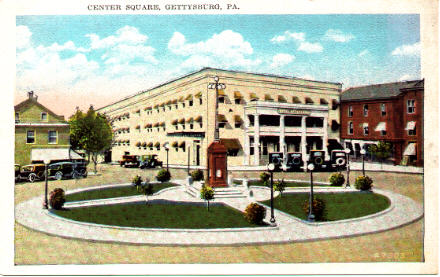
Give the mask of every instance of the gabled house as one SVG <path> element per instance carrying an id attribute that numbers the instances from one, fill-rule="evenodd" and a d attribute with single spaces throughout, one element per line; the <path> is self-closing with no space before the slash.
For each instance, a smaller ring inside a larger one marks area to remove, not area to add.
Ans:
<path id="1" fill-rule="evenodd" d="M 15 164 L 22 165 L 32 163 L 42 163 L 46 158 L 53 162 L 67 160 L 78 155 L 70 150 L 69 134 L 70 130 L 69 124 L 64 120 L 64 116 L 57 115 L 37 101 L 37 97 L 32 90 L 28 94 L 28 99 L 18 104 L 14 107 L 15 115 Z"/>

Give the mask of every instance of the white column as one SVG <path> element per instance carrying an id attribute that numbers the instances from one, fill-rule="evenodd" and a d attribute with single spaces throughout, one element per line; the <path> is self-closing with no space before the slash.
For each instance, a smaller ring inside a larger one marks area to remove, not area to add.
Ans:
<path id="1" fill-rule="evenodd" d="M 256 114 L 254 116 L 254 163 L 255 165 L 259 165 L 260 155 L 260 147 L 259 149 L 260 143 L 260 131 L 259 120 L 259 116 L 260 115 Z"/>
<path id="2" fill-rule="evenodd" d="M 243 165 L 249 165 L 250 147 L 250 138 L 248 134 L 249 126 L 250 124 L 249 119 L 247 114 L 244 114 L 244 150 Z"/>
<path id="3" fill-rule="evenodd" d="M 325 153 L 325 160 L 329 160 L 330 159 L 327 146 L 328 144 L 328 113 L 325 117 L 324 115 L 323 129 L 324 133 L 323 138 L 323 146 Z"/>
<path id="4" fill-rule="evenodd" d="M 302 157 L 304 164 L 304 171 L 307 171 L 307 167 L 306 148 L 306 116 L 302 116 L 301 121 L 301 142 L 300 146 L 302 155 Z"/>
<path id="5" fill-rule="evenodd" d="M 280 134 L 279 138 L 280 150 L 283 154 L 283 161 L 287 160 L 286 159 L 286 155 L 285 138 L 285 115 L 280 115 Z"/>

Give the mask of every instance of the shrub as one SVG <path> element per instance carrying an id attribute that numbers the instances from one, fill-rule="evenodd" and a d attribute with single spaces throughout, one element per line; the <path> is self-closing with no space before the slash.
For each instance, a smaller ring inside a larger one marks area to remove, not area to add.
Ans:
<path id="1" fill-rule="evenodd" d="M 137 175 L 134 177 L 133 176 L 132 183 L 134 186 L 140 186 L 142 182 L 142 180 L 141 176 Z"/>
<path id="2" fill-rule="evenodd" d="M 371 190 L 373 181 L 370 177 L 366 176 L 360 176 L 356 178 L 355 183 L 355 188 L 359 190 L 366 191 Z"/>
<path id="3" fill-rule="evenodd" d="M 266 172 L 262 172 L 260 175 L 260 181 L 264 184 L 262 185 L 268 186 L 269 184 L 270 174 Z"/>
<path id="4" fill-rule="evenodd" d="M 256 203 L 251 203 L 246 207 L 244 215 L 246 219 L 247 220 L 251 223 L 256 224 L 262 224 L 264 219 L 266 215 L 266 208 Z"/>
<path id="5" fill-rule="evenodd" d="M 166 182 L 170 180 L 171 176 L 169 172 L 165 169 L 161 169 L 158 173 L 156 177 L 157 181 L 162 182 Z"/>
<path id="6" fill-rule="evenodd" d="M 209 201 L 213 199 L 214 199 L 214 192 L 213 188 L 209 186 L 203 185 L 200 191 L 200 197 L 205 200 L 207 201 L 207 208 L 209 212 Z"/>
<path id="7" fill-rule="evenodd" d="M 65 194 L 64 190 L 60 188 L 55 188 L 54 190 L 50 192 L 49 204 L 53 209 L 60 210 L 66 201 Z"/>
<path id="8" fill-rule="evenodd" d="M 202 170 L 198 169 L 196 170 L 191 172 L 191 176 L 193 179 L 193 181 L 200 181 L 204 179 L 204 174 Z"/>
<path id="9" fill-rule="evenodd" d="M 278 181 L 274 183 L 274 190 L 280 192 L 280 196 L 282 196 L 282 194 L 286 187 L 286 182 L 285 184 L 284 179 L 280 180 L 282 181 Z"/>
<path id="10" fill-rule="evenodd" d="M 320 220 L 324 220 L 325 216 L 324 215 L 325 207 L 325 203 L 322 199 L 316 198 L 315 199 L 314 197 L 312 206 L 314 217 L 315 215 L 315 220 L 320 221 Z M 310 209 L 309 199 L 308 199 L 304 202 L 303 209 L 308 216 Z"/>
<path id="11" fill-rule="evenodd" d="M 329 177 L 329 181 L 332 186 L 342 186 L 345 182 L 345 178 L 343 174 L 339 172 L 335 173 L 334 173 Z"/>

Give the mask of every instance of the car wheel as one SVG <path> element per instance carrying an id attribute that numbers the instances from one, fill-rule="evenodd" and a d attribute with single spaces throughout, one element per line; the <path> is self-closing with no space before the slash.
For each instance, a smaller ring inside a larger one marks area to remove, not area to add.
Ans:
<path id="1" fill-rule="evenodd" d="M 73 172 L 72 177 L 72 179 L 79 179 L 80 175 L 78 172 Z"/>
<path id="2" fill-rule="evenodd" d="M 61 180 L 63 176 L 62 172 L 59 171 L 55 173 L 55 179 L 57 180 Z"/>
<path id="3" fill-rule="evenodd" d="M 29 173 L 28 180 L 32 183 L 36 180 L 37 176 L 35 173 L 31 173 L 30 175 Z"/>

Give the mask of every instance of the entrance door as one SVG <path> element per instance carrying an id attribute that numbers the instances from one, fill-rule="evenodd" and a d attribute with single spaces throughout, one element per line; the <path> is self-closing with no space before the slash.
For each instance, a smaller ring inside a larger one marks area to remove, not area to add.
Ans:
<path id="1" fill-rule="evenodd" d="M 201 149 L 200 145 L 196 145 L 196 165 L 199 166 L 200 164 L 200 149 Z"/>

